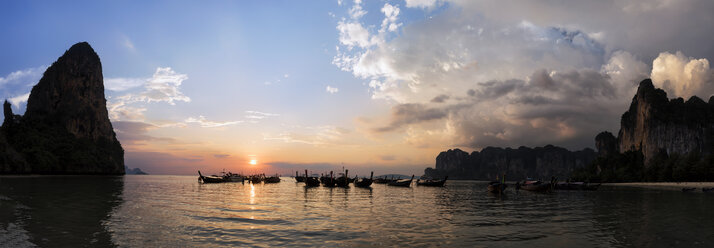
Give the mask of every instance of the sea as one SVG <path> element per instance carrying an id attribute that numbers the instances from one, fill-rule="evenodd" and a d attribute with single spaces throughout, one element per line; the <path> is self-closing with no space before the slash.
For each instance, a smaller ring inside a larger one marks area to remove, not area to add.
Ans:
<path id="1" fill-rule="evenodd" d="M 345 188 L 306 187 L 287 176 L 278 184 L 227 183 L 217 184 L 200 184 L 195 176 L 128 175 L 120 176 L 0 176 L 0 247 L 376 247 L 684 247 L 714 247 L 714 193 L 690 192 L 603 185 L 598 191 L 558 191 L 551 193 L 535 193 L 508 188 L 505 194 L 496 195 L 486 192 L 487 181 L 448 181 L 444 187 L 413 186 L 406 188 L 375 184 L 369 189 L 351 187 Z"/>

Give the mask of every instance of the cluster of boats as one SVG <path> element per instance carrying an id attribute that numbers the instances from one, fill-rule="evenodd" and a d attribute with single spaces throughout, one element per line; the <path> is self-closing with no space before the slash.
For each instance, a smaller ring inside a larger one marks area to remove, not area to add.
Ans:
<path id="1" fill-rule="evenodd" d="M 391 179 L 386 177 L 373 178 L 374 174 L 372 171 L 369 178 L 364 178 L 357 177 L 352 178 L 348 177 L 349 170 L 346 170 L 335 177 L 335 176 L 332 170 L 329 174 L 324 173 L 318 177 L 317 175 L 309 176 L 306 169 L 304 175 L 299 175 L 297 171 L 295 177 L 296 182 L 304 182 L 306 187 L 316 187 L 321 185 L 324 187 L 348 187 L 351 182 L 355 187 L 368 188 L 374 183 L 377 184 L 385 184 L 390 186 L 405 187 L 411 187 L 414 180 L 414 175 L 409 179 L 395 179 L 393 176 Z M 444 185 L 447 179 L 445 178 L 441 180 L 425 179 L 418 179 L 415 183 L 419 186 L 433 186 L 440 187 Z"/>
<path id="2" fill-rule="evenodd" d="M 201 183 L 215 183 L 234 182 L 238 182 L 245 183 L 245 181 L 249 181 L 254 184 L 262 182 L 267 183 L 279 183 L 281 180 L 278 175 L 272 176 L 267 176 L 264 174 L 259 174 L 246 176 L 229 172 L 227 173 L 223 172 L 220 176 L 216 175 L 204 176 L 199 170 L 198 172 L 199 175 L 198 180 Z"/>
<path id="3" fill-rule="evenodd" d="M 552 178 L 550 182 L 546 182 L 539 180 L 532 180 L 518 181 L 514 186 L 516 190 L 523 190 L 537 192 L 550 192 L 554 190 L 583 190 L 592 191 L 596 190 L 600 187 L 600 183 L 595 184 L 586 182 L 572 182 L 568 181 L 564 182 L 558 182 L 556 178 Z M 496 193 L 503 193 L 507 187 L 506 181 L 493 181 L 488 184 L 487 189 L 489 192 Z"/>

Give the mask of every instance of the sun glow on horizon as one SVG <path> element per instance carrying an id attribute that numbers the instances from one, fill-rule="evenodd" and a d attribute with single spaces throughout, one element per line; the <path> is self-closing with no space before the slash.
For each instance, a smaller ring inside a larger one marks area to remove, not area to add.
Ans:
<path id="1" fill-rule="evenodd" d="M 249 164 L 254 165 L 256 165 L 257 164 L 257 160 L 255 159 L 251 159 L 249 163 Z"/>

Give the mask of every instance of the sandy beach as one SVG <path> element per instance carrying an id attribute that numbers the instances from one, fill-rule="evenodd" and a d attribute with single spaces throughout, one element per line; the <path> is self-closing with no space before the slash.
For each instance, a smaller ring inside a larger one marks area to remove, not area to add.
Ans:
<path id="1" fill-rule="evenodd" d="M 604 183 L 601 185 L 612 186 L 620 186 L 637 187 L 658 189 L 669 190 L 680 190 L 683 188 L 691 188 L 693 187 L 698 189 L 694 192 L 702 192 L 700 188 L 710 188 L 714 187 L 714 182 L 633 182 L 631 183 Z"/>

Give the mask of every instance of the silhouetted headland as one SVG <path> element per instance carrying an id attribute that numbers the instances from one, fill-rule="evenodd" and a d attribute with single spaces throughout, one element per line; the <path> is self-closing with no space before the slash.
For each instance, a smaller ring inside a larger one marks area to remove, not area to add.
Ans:
<path id="1" fill-rule="evenodd" d="M 108 116 L 105 97 L 101 62 L 99 57 L 88 43 L 82 42 L 74 45 L 47 69 L 37 85 L 33 87 L 29 97 L 25 114 L 22 116 L 13 114 L 10 103 L 4 102 L 4 122 L 0 131 L 0 174 L 89 174 L 120 175 L 125 173 L 123 148 L 117 139 Z"/>
<path id="2" fill-rule="evenodd" d="M 665 91 L 654 87 L 650 79 L 646 79 L 641 82 L 629 108 L 621 117 L 621 126 L 617 138 L 611 132 L 602 132 L 595 137 L 597 153 L 588 148 L 580 151 L 573 151 L 550 145 L 534 148 L 520 147 L 516 149 L 487 147 L 479 152 L 475 151 L 470 154 L 459 149 L 455 149 L 442 152 L 437 156 L 435 168 L 428 168 L 424 170 L 427 176 L 438 177 L 448 176 L 455 179 L 474 179 L 485 180 L 492 179 L 505 172 L 511 180 L 521 180 L 528 177 L 539 178 L 557 177 L 561 179 L 570 178 L 586 181 L 621 182 L 654 181 L 714 181 L 714 96 L 707 103 L 695 95 L 685 102 L 683 98 L 668 99 Z"/>

